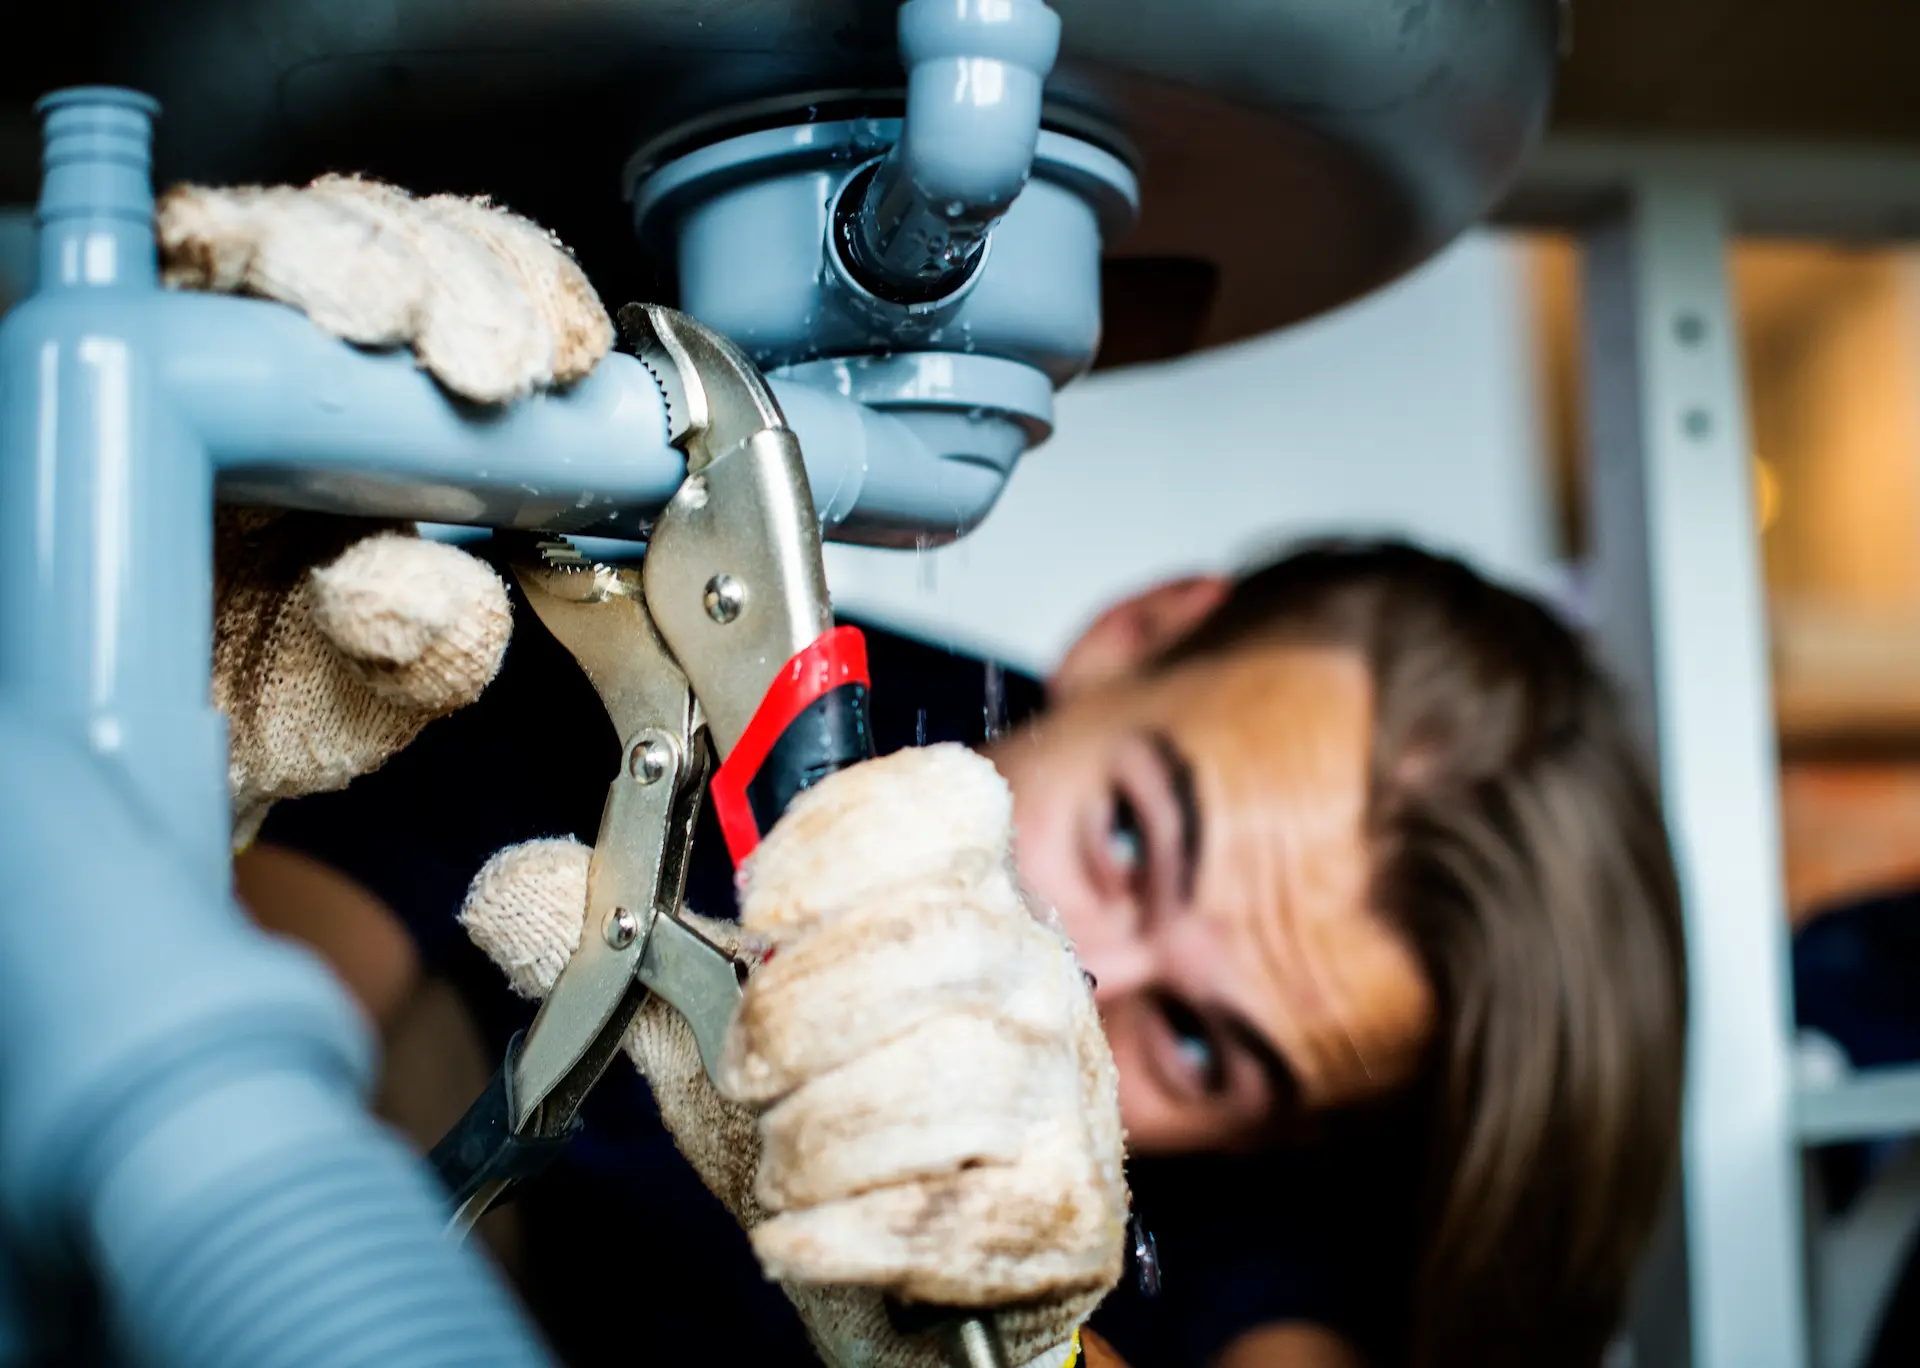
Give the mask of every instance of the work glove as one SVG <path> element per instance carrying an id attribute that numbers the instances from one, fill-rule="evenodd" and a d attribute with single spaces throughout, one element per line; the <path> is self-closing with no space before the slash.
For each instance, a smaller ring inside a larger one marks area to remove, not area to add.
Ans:
<path id="1" fill-rule="evenodd" d="M 645 1003 L 624 1040 L 682 1153 L 745 1229 L 767 1275 L 784 1286 L 823 1359 L 837 1368 L 933 1368 L 941 1362 L 933 1342 L 893 1330 L 883 1298 L 994 1309 L 1014 1364 L 1055 1365 L 1070 1361 L 1080 1324 L 1120 1276 L 1127 1205 L 1116 1075 L 1087 983 L 1064 936 L 1034 915 L 1011 869 L 1011 796 L 990 762 L 957 746 L 936 746 L 859 764 L 804 792 L 741 868 L 741 924 L 694 919 L 697 928 L 750 967 L 740 1010 L 726 1041 L 719 1088 L 710 1083 L 687 1025 L 658 997 Z M 589 848 L 570 841 L 537 841 L 499 853 L 477 877 L 461 914 L 468 932 L 525 997 L 543 997 L 578 944 L 586 909 Z"/>
<path id="2" fill-rule="evenodd" d="M 407 745 L 429 721 L 473 701 L 497 672 L 511 631 L 507 589 L 489 567 L 454 547 L 422 540 L 412 524 L 222 507 L 217 511 L 214 700 L 230 722 L 230 784 L 236 849 L 248 843 L 275 799 L 340 788 Z M 372 181 L 327 175 L 305 187 L 174 188 L 156 206 L 162 277 L 171 287 L 253 295 L 299 308 L 322 330 L 369 349 L 409 347 L 425 370 L 454 396 L 478 404 L 501 404 L 584 377 L 611 347 L 612 323 L 582 271 L 550 233 L 488 202 L 448 196 L 420 198 Z"/>

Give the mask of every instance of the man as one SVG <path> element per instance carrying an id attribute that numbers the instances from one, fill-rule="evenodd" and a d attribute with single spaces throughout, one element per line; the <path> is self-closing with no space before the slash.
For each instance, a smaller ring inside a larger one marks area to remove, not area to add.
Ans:
<path id="1" fill-rule="evenodd" d="M 995 753 L 1017 794 L 1022 872 L 1059 908 L 1090 971 L 1122 1080 L 1122 1104 L 1135 1154 L 1187 1150 L 1306 1152 L 1346 1131 L 1409 1126 L 1421 1188 L 1408 1207 L 1415 1242 L 1404 1341 L 1369 1344 L 1375 1356 L 1425 1363 L 1592 1363 L 1601 1353 L 1673 1158 L 1681 1078 L 1684 984 L 1678 901 L 1666 839 L 1610 692 L 1573 636 L 1538 605 L 1486 583 L 1460 565 L 1395 545 L 1309 548 L 1237 581 L 1168 586 L 1109 612 L 1064 661 L 1052 713 Z M 1251 1333 L 1221 1361 L 1237 1365 L 1325 1363 L 1281 1331 Z M 1395 1186 L 1383 1167 L 1334 1204 L 1363 1211 L 1366 1185 Z M 1389 1238 L 1350 1276 L 1363 1280 L 1392 1267 Z M 1374 1298 L 1370 1315 L 1391 1323 L 1393 1301 Z"/>
<path id="2" fill-rule="evenodd" d="M 1007 690 L 1031 715 L 990 745 L 980 724 L 980 666 L 875 634 L 875 725 L 884 749 L 939 740 L 977 742 L 1011 791 L 1019 874 L 1038 902 L 1055 913 L 1089 975 L 1117 1073 L 1138 1209 L 1163 1237 L 1165 1295 L 1123 1289 L 1094 1319 L 1135 1363 L 1320 1368 L 1357 1363 L 1594 1364 L 1617 1323 L 1631 1266 L 1664 1189 L 1676 1145 L 1684 1012 L 1683 960 L 1672 866 L 1655 805 L 1606 685 L 1574 637 L 1542 609 L 1448 562 L 1397 545 L 1312 548 L 1243 578 L 1167 585 L 1109 611 L 1064 660 L 1041 709 L 1034 688 Z M 276 808 L 261 839 L 308 850 L 358 881 L 320 901 L 406 922 L 423 963 L 457 984 L 496 1051 L 527 1014 L 465 945 L 454 910 L 505 966 L 502 910 L 530 906 L 542 955 L 562 958 L 584 910 L 584 854 L 550 837 L 591 834 L 615 755 L 603 712 L 560 649 L 522 613 L 505 668 L 477 705 L 436 724 L 394 763 L 343 792 Z M 673 1108 L 624 1074 L 602 1086 L 580 1144 L 524 1201 L 528 1297 L 570 1362 L 619 1361 L 632 1353 L 633 1318 L 607 1314 L 606 1270 L 626 1276 L 653 1346 L 680 1329 L 692 1345 L 724 1326 L 731 1361 L 793 1361 L 806 1344 L 723 1209 L 691 1183 L 672 1142 Z M 725 862 L 705 858 L 689 887 L 690 906 L 723 916 L 732 900 Z M 286 893 L 257 878 L 253 896 L 266 921 Z"/>

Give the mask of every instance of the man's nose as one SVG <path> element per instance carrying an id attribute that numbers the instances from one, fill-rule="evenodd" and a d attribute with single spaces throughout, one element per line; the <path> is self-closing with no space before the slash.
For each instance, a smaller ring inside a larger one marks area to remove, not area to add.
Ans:
<path id="1" fill-rule="evenodd" d="M 1151 943 L 1142 940 L 1130 939 L 1082 955 L 1082 967 L 1094 978 L 1093 993 L 1096 1004 L 1113 1002 L 1136 993 L 1153 984 L 1158 976 L 1158 960 Z"/>

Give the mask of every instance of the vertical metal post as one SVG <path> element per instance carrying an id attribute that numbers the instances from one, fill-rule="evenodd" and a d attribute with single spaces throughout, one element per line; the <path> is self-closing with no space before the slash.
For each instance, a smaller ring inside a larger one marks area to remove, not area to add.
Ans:
<path id="1" fill-rule="evenodd" d="M 1685 895 L 1692 1012 L 1683 1159 L 1692 1360 L 1696 1368 L 1803 1368 L 1807 1351 L 1800 1184 L 1789 1069 L 1791 1015 L 1777 812 L 1777 763 L 1738 336 L 1726 271 L 1727 219 L 1711 191 L 1647 179 L 1586 239 L 1584 292 L 1594 517 L 1605 648 L 1639 707 L 1648 739 L 1657 749 L 1665 810 L 1675 840 Z"/>

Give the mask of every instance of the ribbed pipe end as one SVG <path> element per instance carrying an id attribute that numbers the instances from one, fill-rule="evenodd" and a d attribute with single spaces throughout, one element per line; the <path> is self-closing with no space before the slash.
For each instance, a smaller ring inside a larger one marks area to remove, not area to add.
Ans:
<path id="1" fill-rule="evenodd" d="M 116 1198 L 159 1220 L 106 1218 L 104 1259 L 115 1324 L 131 1357 L 158 1368 L 530 1368 L 550 1362 L 516 1312 L 512 1297 L 475 1252 L 447 1236 L 444 1197 L 411 1154 L 368 1123 L 257 1153 L 191 1193 L 161 1191 L 150 1168 Z"/>
<path id="2" fill-rule="evenodd" d="M 43 180 L 38 212 L 41 220 L 78 214 L 120 217 L 146 222 L 152 215 L 151 166 L 152 125 L 161 108 L 155 100 L 138 92 L 110 87 L 75 87 L 49 94 L 37 103 L 43 134 Z"/>
<path id="3" fill-rule="evenodd" d="M 156 278 L 151 167 L 152 124 L 159 111 L 159 103 L 139 92 L 111 87 L 74 87 L 50 94 L 37 103 L 43 134 L 42 179 L 36 217 L 39 234 L 39 288 L 152 286 Z"/>

